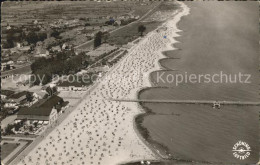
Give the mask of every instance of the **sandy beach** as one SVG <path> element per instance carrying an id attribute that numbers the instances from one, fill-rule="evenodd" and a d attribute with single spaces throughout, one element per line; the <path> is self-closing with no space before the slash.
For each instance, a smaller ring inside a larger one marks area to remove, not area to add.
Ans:
<path id="1" fill-rule="evenodd" d="M 124 162 L 148 159 L 152 160 L 157 159 L 157 155 L 153 153 L 145 143 L 139 138 L 134 129 L 134 117 L 144 111 L 138 107 L 137 103 L 127 103 L 111 101 L 108 98 L 127 98 L 136 99 L 139 90 L 150 85 L 148 77 L 149 73 L 159 68 L 158 60 L 164 56 L 160 52 L 169 48 L 169 44 L 174 42 L 173 38 L 179 30 L 176 28 L 176 24 L 184 14 L 188 14 L 188 10 L 184 4 L 180 3 L 182 8 L 181 12 L 172 11 L 172 19 L 163 24 L 159 29 L 151 32 L 142 39 L 135 48 L 130 51 L 115 68 L 113 68 L 84 101 L 80 103 L 72 113 L 52 132 L 31 151 L 19 164 L 77 164 L 112 165 Z"/>

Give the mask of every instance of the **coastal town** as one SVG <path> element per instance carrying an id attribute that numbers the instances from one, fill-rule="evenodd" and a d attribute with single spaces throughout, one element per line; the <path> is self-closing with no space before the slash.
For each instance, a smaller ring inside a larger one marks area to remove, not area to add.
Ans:
<path id="1" fill-rule="evenodd" d="M 103 79 L 107 79 L 106 75 L 117 67 L 129 52 L 132 52 L 139 43 L 143 40 L 143 36 L 154 30 L 173 14 L 171 10 L 177 9 L 177 4 L 172 2 L 153 2 L 145 1 L 121 2 L 106 2 L 100 3 L 95 1 L 71 3 L 72 2 L 37 2 L 33 3 L 25 2 L 4 2 L 2 5 L 2 14 L 1 27 L 2 31 L 1 44 L 1 65 L 1 83 L 2 87 L 1 92 L 1 128 L 2 140 L 1 145 L 2 151 L 1 153 L 2 163 L 7 164 L 11 164 L 19 162 L 24 153 L 41 141 L 43 137 L 48 135 L 55 127 L 70 115 L 86 97 L 97 97 L 97 87 Z M 85 76 L 91 77 L 88 82 L 82 80 Z M 80 79 L 80 81 L 68 81 L 75 78 Z M 168 17 L 163 14 L 169 13 Z"/>
<path id="2" fill-rule="evenodd" d="M 97 74 L 96 79 L 101 77 L 123 57 L 124 57 L 132 46 L 139 41 L 140 36 L 138 30 L 135 31 L 132 38 L 127 39 L 131 42 L 126 41 L 122 41 L 121 45 L 115 44 L 113 40 L 118 37 L 109 37 L 111 32 L 120 28 L 127 28 L 125 26 L 139 19 L 142 14 L 149 12 L 150 8 L 158 6 L 158 3 L 141 2 L 139 3 L 118 3 L 119 6 L 115 12 L 108 15 L 105 13 L 114 10 L 107 7 L 106 11 L 97 15 L 84 15 L 73 14 L 73 9 L 67 6 L 71 4 L 65 2 L 53 7 L 52 12 L 57 12 L 58 5 L 63 5 L 71 10 L 64 11 L 63 16 L 52 19 L 55 13 L 51 14 L 41 13 L 38 8 L 30 12 L 35 14 L 20 17 L 19 15 L 25 12 L 27 7 L 37 6 L 44 9 L 53 3 L 38 3 L 34 4 L 19 2 L 12 3 L 7 2 L 3 4 L 3 9 L 1 28 L 2 28 L 1 47 L 2 60 L 1 71 L 2 86 L 1 99 L 3 100 L 1 104 L 2 109 L 1 114 L 2 119 L 9 115 L 16 114 L 21 107 L 30 107 L 39 101 L 44 102 L 50 99 L 58 94 L 62 95 L 62 92 L 77 91 L 86 91 L 93 83 L 76 82 L 70 83 L 65 81 L 56 83 L 54 78 L 50 76 L 51 74 L 62 75 L 68 75 Z M 96 2 L 88 2 L 96 5 L 98 9 L 90 9 L 95 12 L 100 8 L 106 8 L 106 4 L 101 5 Z M 33 75 L 47 75 L 41 82 Z M 131 4 L 138 5 L 143 5 L 138 9 L 131 9 Z M 17 13 L 9 13 L 8 10 L 12 10 L 12 8 L 17 8 Z M 75 4 L 74 8 L 77 8 L 81 4 Z M 91 4 L 84 6 L 89 8 Z M 70 18 L 76 15 L 78 18 Z M 54 105 L 50 105 L 52 108 L 56 103 L 53 102 Z M 130 12 L 125 12 L 126 8 Z M 143 12 L 138 10 L 144 9 Z M 55 65 L 55 68 L 50 67 Z"/>
<path id="3" fill-rule="evenodd" d="M 243 157 L 242 163 L 251 163 L 259 159 L 258 139 L 256 137 L 258 130 L 257 126 L 260 102 L 257 100 L 259 93 L 256 89 L 255 77 L 259 76 L 259 70 L 247 69 L 258 61 L 249 60 L 236 51 L 225 45 L 232 44 L 236 46 L 249 42 L 240 51 L 250 55 L 255 59 L 256 53 L 253 41 L 232 33 L 245 35 L 239 26 L 233 27 L 227 18 L 222 20 L 223 15 L 218 12 L 220 8 L 232 18 L 237 16 L 240 10 L 241 19 L 249 30 L 248 35 L 254 36 L 253 21 L 246 18 L 254 18 L 253 9 L 253 2 L 237 4 L 232 3 L 233 10 L 228 9 L 228 3 L 202 2 L 193 3 L 170 0 L 159 1 L 143 0 L 89 0 L 85 1 L 27 1 L 1 2 L 1 100 L 1 164 L 10 165 L 44 165 L 65 165 L 69 164 L 104 165 L 169 165 L 182 162 L 202 164 L 213 163 L 241 163 L 241 156 L 246 152 L 250 153 L 248 157 Z M 172 83 L 160 82 L 169 79 L 169 75 L 188 71 L 196 73 L 206 72 L 214 74 L 219 68 L 233 73 L 235 68 L 244 72 L 249 71 L 254 81 L 248 86 L 234 83 L 201 85 L 189 83 L 176 86 Z M 212 53 L 205 54 L 217 40 L 224 40 L 221 46 L 223 56 L 217 56 L 218 49 Z M 251 148 L 231 149 L 237 140 L 246 141 Z M 214 64 L 208 66 L 209 55 L 214 57 L 216 62 L 221 61 L 220 67 Z M 244 63 L 229 61 L 234 58 L 233 53 L 242 59 Z M 228 37 L 223 39 L 214 32 L 224 31 Z M 251 112 L 243 117 L 245 108 Z M 219 144 L 219 148 L 214 148 L 211 143 Z M 237 40 L 237 45 L 231 42 L 230 38 Z M 202 147 L 201 153 L 193 148 Z M 215 38 L 205 37 L 210 34 L 214 34 Z M 201 17 L 207 13 L 206 22 Z M 252 129 L 245 131 L 248 124 Z M 244 124 L 238 121 L 244 119 Z M 225 54 L 226 51 L 233 55 Z"/>

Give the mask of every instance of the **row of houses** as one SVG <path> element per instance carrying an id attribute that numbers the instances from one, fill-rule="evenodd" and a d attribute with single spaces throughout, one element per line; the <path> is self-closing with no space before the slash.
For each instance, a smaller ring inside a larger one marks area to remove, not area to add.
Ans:
<path id="1" fill-rule="evenodd" d="M 20 42 L 19 44 L 17 41 L 16 46 L 16 47 L 9 49 L 2 49 L 2 54 L 3 52 L 2 56 L 10 56 L 14 54 L 15 53 L 21 53 L 19 54 L 27 53 L 31 50 L 32 50 L 31 46 L 22 46 Z"/>
<path id="2" fill-rule="evenodd" d="M 12 60 L 8 60 L 10 61 L 5 61 L 1 63 L 1 71 L 3 71 L 13 69 L 15 68 L 14 63 Z"/>
<path id="3" fill-rule="evenodd" d="M 53 95 L 46 98 L 43 96 L 47 93 L 45 92 L 40 92 L 43 94 L 40 94 L 33 92 L 24 91 L 15 93 L 15 92 L 8 90 L 2 90 L 1 96 L 2 104 L 4 104 L 5 105 L 1 108 L 6 108 L 10 111 L 14 112 L 18 111 L 16 120 L 24 120 L 35 121 L 35 120 L 39 121 L 43 121 L 51 123 L 57 119 L 60 114 L 64 112 L 68 105 L 68 102 L 66 102 L 60 97 L 56 95 Z M 28 102 L 28 93 L 32 96 L 32 100 Z M 13 113 L 9 112 L 7 112 L 11 114 Z"/>
<path id="4" fill-rule="evenodd" d="M 33 56 L 38 57 L 46 57 L 50 55 L 50 51 L 53 52 L 61 52 L 63 50 L 68 50 L 72 49 L 72 45 L 66 44 L 68 43 L 64 43 L 60 46 L 61 45 L 57 45 L 52 47 L 48 50 L 45 44 L 43 43 L 45 42 L 37 42 L 35 49 L 35 55 Z"/>
<path id="5" fill-rule="evenodd" d="M 60 19 L 50 24 L 50 27 L 53 28 L 57 28 L 70 27 L 68 28 L 74 27 L 82 25 L 80 24 L 78 19 L 70 20 L 66 20 Z"/>
<path id="6" fill-rule="evenodd" d="M 15 93 L 14 93 L 10 95 L 6 94 L 9 92 L 10 94 L 10 91 L 6 90 L 2 90 L 1 97 L 1 99 L 4 104 L 4 108 L 12 108 L 16 109 L 20 107 L 18 106 L 29 106 L 33 104 L 43 97 L 33 92 L 23 91 Z M 32 97 L 30 101 L 27 100 L 28 94 Z"/>

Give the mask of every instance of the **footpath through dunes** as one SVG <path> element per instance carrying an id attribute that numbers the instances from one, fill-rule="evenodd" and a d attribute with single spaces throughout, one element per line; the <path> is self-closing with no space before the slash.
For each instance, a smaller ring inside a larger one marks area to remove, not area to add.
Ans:
<path id="1" fill-rule="evenodd" d="M 159 62 L 163 69 L 159 71 L 155 71 L 151 73 L 150 77 L 153 87 L 142 90 L 139 94 L 139 99 L 165 100 L 212 100 L 247 101 L 259 101 L 259 73 L 258 69 L 259 63 L 259 14 L 258 2 L 184 2 L 190 9 L 190 15 L 183 17 L 178 24 L 178 28 L 184 31 L 179 33 L 181 36 L 174 38 L 179 42 L 172 45 L 177 49 L 164 52 L 166 58 L 160 60 Z M 185 105 L 166 103 L 142 103 L 143 107 L 150 113 L 143 118 L 142 126 L 147 129 L 151 138 L 157 142 L 167 147 L 171 155 L 175 158 L 198 161 L 230 163 L 256 163 L 259 159 L 258 135 L 259 119 L 259 106 L 221 106 L 221 110 L 215 110 L 209 105 Z M 232 75 L 241 73 L 244 74 L 251 74 L 250 83 L 193 83 L 189 82 L 176 85 L 176 81 L 170 82 L 166 80 L 168 75 L 184 74 L 208 74 L 212 75 L 217 74 L 221 72 Z M 246 160 L 240 160 L 234 157 L 232 147 L 240 140 L 248 143 L 251 148 L 250 155 Z M 160 80 L 157 79 L 160 73 L 164 73 Z"/>

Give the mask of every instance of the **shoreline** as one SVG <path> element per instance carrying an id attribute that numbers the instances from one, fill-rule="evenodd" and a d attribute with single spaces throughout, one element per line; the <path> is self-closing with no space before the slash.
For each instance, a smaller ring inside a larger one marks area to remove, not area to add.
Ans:
<path id="1" fill-rule="evenodd" d="M 157 121 L 155 116 L 154 119 L 151 112 L 152 110 L 156 110 L 152 112 L 158 113 L 157 112 L 161 113 L 160 112 L 160 105 L 144 104 L 144 110 L 145 108 L 147 114 L 146 116 L 150 115 L 152 115 L 151 116 L 144 119 L 142 121 L 144 129 L 148 129 L 152 133 L 154 133 L 152 137 L 152 138 L 157 139 L 158 139 L 158 142 L 168 145 L 169 149 L 171 149 L 173 155 L 173 159 L 176 160 L 175 158 L 175 154 L 177 158 L 178 157 L 182 158 L 182 160 L 186 160 L 187 157 L 188 158 L 187 161 L 196 162 L 218 164 L 225 164 L 223 163 L 219 163 L 218 161 L 214 160 L 208 160 L 207 162 L 207 159 L 203 161 L 200 160 L 192 157 L 194 155 L 196 155 L 196 151 L 184 151 L 185 154 L 182 155 L 182 151 L 180 150 L 182 146 L 180 146 L 186 142 L 184 141 L 179 142 L 178 139 L 180 137 L 175 136 L 177 133 L 174 131 L 176 130 L 181 132 L 183 130 L 179 129 L 173 129 L 173 131 L 169 133 L 169 138 L 170 138 L 172 134 L 172 137 L 175 137 L 176 141 L 175 139 L 172 143 L 173 143 L 172 145 L 169 139 L 169 141 L 164 143 L 163 139 L 164 140 L 166 141 L 166 138 L 160 138 L 161 134 L 159 133 L 163 133 L 164 128 L 162 127 L 161 126 L 165 126 L 163 124 L 160 126 L 158 126 L 158 128 L 153 128 L 157 126 L 156 125 L 151 125 L 150 127 L 149 123 L 151 123 L 152 124 L 153 120 Z M 189 44 L 185 44 L 188 42 L 190 36 L 187 36 L 187 34 L 189 35 L 190 33 L 186 31 L 186 33 L 185 34 L 181 33 L 180 34 L 185 36 L 180 39 L 175 39 L 179 42 L 175 42 L 177 43 L 175 44 L 170 45 L 174 48 L 164 51 L 164 52 L 169 51 L 169 53 L 167 52 L 167 54 L 163 54 L 167 57 L 158 60 L 158 62 L 163 69 L 158 70 L 156 70 L 160 72 L 169 71 L 175 70 L 176 65 L 172 59 L 174 59 L 175 55 L 179 56 L 178 49 L 181 50 L 182 50 L 187 52 L 186 45 L 193 45 L 193 44 L 190 40 Z M 160 90 L 151 90 L 151 92 L 147 92 L 145 95 L 141 95 L 143 99 L 147 98 L 151 98 L 149 96 L 154 94 L 158 94 L 156 92 L 158 91 L 159 94 Z M 167 66 L 163 67 L 164 63 L 160 63 L 163 62 L 167 62 L 170 58 L 173 62 L 173 63 L 168 62 L 167 64 L 172 69 L 167 68 Z M 149 79 L 152 83 L 155 79 L 155 75 L 152 71 L 151 73 Z M 196 39 L 200 41 L 200 40 L 204 41 L 203 39 L 205 38 L 201 37 L 197 37 Z M 174 88 L 172 91 L 172 89 L 167 93 L 167 89 L 165 91 L 168 95 L 169 94 L 172 94 L 169 92 L 174 92 Z M 152 85 L 152 87 L 147 88 L 141 91 L 149 90 L 150 88 L 154 88 L 154 85 Z M 167 128 L 169 128 L 175 125 L 169 124 L 168 123 Z M 193 153 L 191 154 L 192 156 L 190 157 L 185 155 L 187 153 Z M 190 52 L 189 53 L 190 57 L 193 53 L 193 51 L 189 49 Z M 230 110 L 231 115 L 232 113 L 231 109 L 228 109 L 230 107 L 224 107 L 228 110 Z M 156 83 L 154 83 L 155 85 L 155 88 L 160 88 L 160 86 L 156 85 Z M 178 125 L 178 120 L 170 123 L 177 123 Z M 162 123 L 164 118 L 163 118 L 160 120 L 158 120 L 159 122 L 162 121 Z M 190 140 L 190 138 L 185 138 L 183 139 L 187 141 L 187 139 Z M 190 17 L 186 19 L 190 19 L 189 20 L 194 17 L 190 16 Z M 174 52 L 174 53 L 171 57 L 171 53 L 170 51 Z M 186 147 L 190 149 L 188 146 L 190 144 L 186 144 Z M 211 112 L 212 116 L 216 114 Z M 202 115 L 198 117 L 202 118 L 204 116 Z M 187 134 L 190 132 L 186 131 L 184 132 Z M 184 27 L 179 24 L 180 26 L 177 27 Z M 186 62 L 186 64 L 191 64 L 187 62 Z M 156 96 L 150 96 L 153 98 Z M 200 28 L 198 24 L 198 29 Z M 203 52 L 199 52 L 202 54 L 203 54 Z M 188 126 L 192 125 L 190 124 L 188 124 Z M 177 93 L 180 92 L 182 91 L 178 91 Z M 145 116 L 141 116 L 144 118 Z M 185 127 L 181 127 L 179 128 L 183 128 Z M 188 118 L 183 118 L 185 119 L 189 118 L 187 117 Z M 228 22 L 227 25 L 229 25 Z M 210 24 L 209 27 L 211 27 Z M 192 28 L 192 26 L 189 27 Z M 198 43 L 197 47 L 199 45 Z M 155 107 L 155 109 L 152 108 Z M 192 127 L 190 127 L 190 128 L 194 128 Z M 229 50 L 231 49 L 226 49 Z M 166 88 L 168 87 L 163 87 Z M 147 109 L 150 108 L 152 109 Z M 216 120 L 211 120 L 214 121 Z M 231 145 L 233 144 L 232 142 Z M 176 144 L 178 145 L 173 145 Z M 174 148 L 176 147 L 177 149 Z M 211 155 L 206 155 L 209 156 Z M 184 39 L 184 43 L 183 41 Z"/>
<path id="2" fill-rule="evenodd" d="M 169 26 L 170 23 L 176 19 L 178 20 L 174 24 L 176 32 L 173 32 L 172 36 L 169 36 L 170 43 L 168 43 L 164 49 L 160 50 L 160 56 L 156 62 L 156 66 L 154 70 L 149 71 L 149 75 L 147 79 L 147 86 L 142 88 L 138 91 L 137 98 L 138 99 L 140 99 L 140 93 L 144 91 L 153 87 L 154 85 L 151 75 L 153 73 L 159 71 L 164 71 L 166 68 L 159 62 L 163 59 L 165 59 L 169 58 L 168 56 L 163 53 L 165 52 L 179 49 L 172 46 L 180 41 L 175 40 L 175 37 L 181 36 L 177 33 L 182 31 L 176 27 L 179 21 L 181 21 L 181 18 L 189 14 L 189 8 L 183 3 L 179 2 L 180 5 L 181 4 L 180 11 L 174 16 L 173 20 L 170 20 L 164 23 L 165 24 Z M 178 160 L 178 158 L 174 158 L 170 153 L 169 155 L 169 150 L 167 147 L 152 139 L 148 132 L 147 128 L 143 127 L 142 124 L 144 120 L 144 117 L 151 115 L 154 113 L 149 109 L 150 108 L 144 107 L 142 103 L 138 103 L 138 104 L 144 112 L 140 114 L 135 116 L 135 126 L 139 134 L 141 135 L 145 142 L 147 142 L 152 151 L 158 155 L 159 155 L 162 160 Z M 164 26 L 163 24 L 162 27 Z"/>
<path id="3" fill-rule="evenodd" d="M 152 31 L 142 38 L 140 42 L 113 68 L 109 72 L 106 79 L 98 84 L 94 90 L 82 102 L 78 104 L 76 109 L 40 143 L 35 148 L 29 152 L 22 162 L 25 164 L 38 163 L 45 161 L 46 163 L 55 162 L 59 164 L 74 162 L 77 164 L 81 163 L 96 164 L 116 164 L 124 162 L 143 160 L 153 160 L 157 158 L 156 152 L 150 148 L 150 144 L 144 142 L 137 130 L 136 119 L 138 115 L 144 114 L 144 110 L 137 103 L 128 103 L 112 101 L 107 98 L 134 98 L 138 97 L 138 91 L 143 88 L 150 86 L 149 79 L 144 76 L 159 68 L 158 59 L 163 58 L 161 51 L 171 47 L 167 46 L 174 41 L 175 32 L 178 31 L 175 24 L 182 15 L 184 10 L 173 10 L 172 17 L 156 29 Z M 167 27 L 168 31 L 155 31 L 158 29 Z M 83 146 L 74 150 L 75 145 Z M 164 36 L 166 32 L 168 37 L 166 40 Z M 66 152 L 69 150 L 75 151 L 73 152 Z M 52 147 L 45 147 L 52 144 Z M 54 139 L 51 137 L 59 137 Z M 114 75 L 119 77 L 112 77 Z M 180 1 L 178 4 L 182 4 Z"/>

